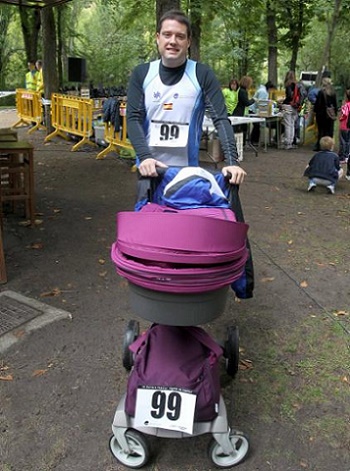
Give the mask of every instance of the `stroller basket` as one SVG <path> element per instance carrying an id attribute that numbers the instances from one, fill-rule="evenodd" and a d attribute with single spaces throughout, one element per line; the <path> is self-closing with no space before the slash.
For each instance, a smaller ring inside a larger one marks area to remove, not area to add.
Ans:
<path id="1" fill-rule="evenodd" d="M 223 287 L 212 291 L 192 294 L 174 293 L 168 293 L 155 291 L 141 287 L 129 282 L 130 302 L 132 308 L 140 317 L 155 323 L 177 326 L 188 326 L 204 324 L 212 321 L 223 313 L 225 308 L 227 296 L 228 286 Z"/>

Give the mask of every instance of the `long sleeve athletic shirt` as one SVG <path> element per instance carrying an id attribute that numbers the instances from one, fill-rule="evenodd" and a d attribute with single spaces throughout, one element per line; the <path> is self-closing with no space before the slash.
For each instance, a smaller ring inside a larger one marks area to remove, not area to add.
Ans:
<path id="1" fill-rule="evenodd" d="M 128 90 L 127 113 L 127 122 L 128 136 L 136 152 L 139 163 L 148 158 L 155 158 L 169 165 L 180 166 L 198 166 L 199 145 L 202 132 L 202 125 L 205 108 L 208 110 L 219 136 L 226 162 L 230 165 L 239 165 L 235 140 L 232 126 L 228 118 L 224 100 L 220 85 L 212 70 L 206 65 L 189 60 L 178 68 L 169 68 L 164 66 L 161 61 L 156 61 L 139 65 L 134 70 L 130 79 Z M 172 136 L 178 138 L 178 133 L 182 131 L 183 126 L 187 129 L 188 141 L 184 147 L 171 147 Z M 169 147 L 162 147 L 166 139 Z M 154 139 L 157 130 L 158 136 L 158 140 Z"/>

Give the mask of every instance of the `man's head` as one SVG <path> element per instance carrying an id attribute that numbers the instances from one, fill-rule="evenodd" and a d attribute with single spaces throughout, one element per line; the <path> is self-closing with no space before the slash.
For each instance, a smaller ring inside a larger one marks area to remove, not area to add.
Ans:
<path id="1" fill-rule="evenodd" d="M 190 23 L 187 17 L 183 12 L 175 10 L 167 11 L 161 18 L 157 30 L 157 42 L 159 53 L 161 56 L 163 64 L 168 67 L 177 67 L 181 65 L 186 61 L 188 48 L 189 48 L 191 40 L 191 28 Z"/>
<path id="2" fill-rule="evenodd" d="M 35 69 L 35 61 L 29 61 L 28 64 L 28 70 L 31 71 Z"/>
<path id="3" fill-rule="evenodd" d="M 37 60 L 35 64 L 37 70 L 41 70 L 42 68 L 42 62 L 41 60 Z"/>
<path id="4" fill-rule="evenodd" d="M 320 149 L 323 150 L 327 150 L 332 151 L 334 148 L 334 139 L 329 136 L 325 136 L 320 139 Z"/>

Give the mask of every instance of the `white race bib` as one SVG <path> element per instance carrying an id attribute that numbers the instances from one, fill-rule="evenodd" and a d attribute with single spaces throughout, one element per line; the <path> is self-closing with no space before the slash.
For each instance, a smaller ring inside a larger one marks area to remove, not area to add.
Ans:
<path id="1" fill-rule="evenodd" d="M 154 387 L 156 388 L 146 387 L 148 388 L 138 388 L 136 400 L 135 419 L 135 428 L 140 427 L 154 427 L 178 431 L 189 434 L 193 433 L 194 416 L 196 401 L 196 395 L 181 390 L 176 388 L 172 389 Z"/>
<path id="2" fill-rule="evenodd" d="M 188 141 L 189 125 L 187 124 L 171 122 L 152 121 L 150 127 L 150 140 L 149 145 L 152 147 L 186 147 Z"/>

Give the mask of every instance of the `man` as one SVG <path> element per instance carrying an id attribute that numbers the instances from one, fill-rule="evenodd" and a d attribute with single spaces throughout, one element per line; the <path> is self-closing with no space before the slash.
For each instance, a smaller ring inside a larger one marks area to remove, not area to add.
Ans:
<path id="1" fill-rule="evenodd" d="M 36 91 L 37 77 L 37 71 L 35 65 L 35 61 L 32 61 L 28 62 L 28 72 L 26 73 L 25 80 L 25 88 L 30 91 Z"/>
<path id="2" fill-rule="evenodd" d="M 191 43 L 191 27 L 188 19 L 182 12 L 173 10 L 165 13 L 160 20 L 156 37 L 161 60 L 139 65 L 134 69 L 129 83 L 127 109 L 128 136 L 137 154 L 140 174 L 144 176 L 157 176 L 156 167 L 179 166 L 198 166 L 199 145 L 202 132 L 202 125 L 205 108 L 208 108 L 214 124 L 218 132 L 227 165 L 222 170 L 223 174 L 231 173 L 230 181 L 233 185 L 243 183 L 246 173 L 239 165 L 237 158 L 237 151 L 233 132 L 227 113 L 220 85 L 213 72 L 208 66 L 187 59 L 187 53 Z"/>
<path id="3" fill-rule="evenodd" d="M 37 76 L 36 91 L 42 94 L 43 94 L 44 90 L 43 74 L 42 67 L 42 62 L 41 60 L 37 60 L 35 64 L 37 71 Z"/>

